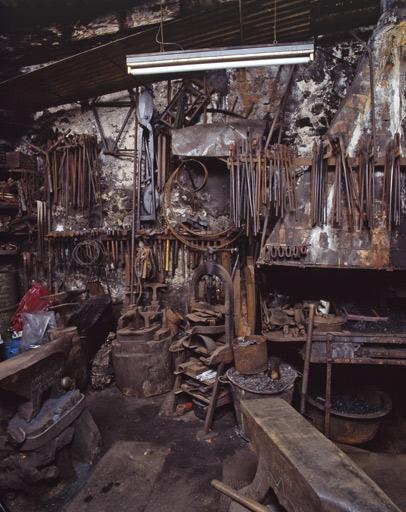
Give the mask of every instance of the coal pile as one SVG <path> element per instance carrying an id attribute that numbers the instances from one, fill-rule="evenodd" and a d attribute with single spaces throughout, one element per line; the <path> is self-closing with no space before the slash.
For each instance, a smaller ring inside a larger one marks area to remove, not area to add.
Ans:
<path id="1" fill-rule="evenodd" d="M 382 408 L 381 404 L 374 403 L 372 404 L 365 399 L 359 396 L 341 393 L 343 394 L 333 394 L 331 398 L 331 409 L 335 412 L 343 414 L 370 414 L 380 412 Z M 317 396 L 316 400 L 320 405 L 325 406 L 325 398 L 321 396 Z"/>
<path id="2" fill-rule="evenodd" d="M 255 345 L 258 343 L 257 339 L 248 337 L 239 337 L 238 340 L 238 346 L 241 347 L 245 347 Z"/>
<path id="3" fill-rule="evenodd" d="M 281 363 L 279 370 L 280 372 L 280 379 L 272 380 L 267 371 L 252 375 L 241 374 L 234 367 L 228 370 L 227 375 L 230 381 L 234 384 L 247 391 L 262 394 L 275 394 L 280 393 L 292 385 L 297 377 L 297 372 L 293 367 L 286 363 Z"/>

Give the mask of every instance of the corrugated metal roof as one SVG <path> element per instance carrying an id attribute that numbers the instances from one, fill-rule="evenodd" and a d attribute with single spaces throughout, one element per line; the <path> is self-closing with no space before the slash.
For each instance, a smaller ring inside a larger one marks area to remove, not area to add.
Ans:
<path id="1" fill-rule="evenodd" d="M 150 78 L 138 78 L 128 75 L 126 65 L 126 55 L 160 50 L 155 40 L 157 28 L 155 27 L 64 59 L 39 69 L 0 83 L 0 108 L 35 111 L 47 107 L 83 100 L 145 84 Z M 198 13 L 166 22 L 164 27 L 165 41 L 177 44 L 186 49 L 241 45 L 238 2 L 232 2 Z M 278 42 L 306 40 L 310 35 L 310 2 L 306 0 L 276 0 L 276 33 Z M 244 44 L 268 44 L 274 41 L 274 12 L 275 0 L 244 0 L 243 5 L 243 28 Z M 162 79 L 169 79 L 166 74 Z M 155 82 L 160 77 L 154 77 Z"/>

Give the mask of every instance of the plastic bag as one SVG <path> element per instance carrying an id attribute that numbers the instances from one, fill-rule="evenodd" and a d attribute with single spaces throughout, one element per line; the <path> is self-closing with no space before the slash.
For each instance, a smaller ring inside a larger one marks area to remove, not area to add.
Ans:
<path id="1" fill-rule="evenodd" d="M 49 295 L 48 290 L 40 283 L 34 283 L 31 288 L 27 291 L 21 300 L 17 309 L 11 319 L 10 328 L 11 331 L 17 331 L 17 332 L 22 330 L 22 323 L 21 314 L 27 312 L 43 311 L 48 309 L 51 303 L 41 299 L 43 297 Z"/>
<path id="2" fill-rule="evenodd" d="M 45 312 L 22 313 L 23 328 L 23 332 L 21 344 L 21 348 L 24 350 L 41 345 L 47 339 L 46 335 L 48 328 L 52 328 L 56 327 L 55 313 L 52 311 L 43 311 Z"/>

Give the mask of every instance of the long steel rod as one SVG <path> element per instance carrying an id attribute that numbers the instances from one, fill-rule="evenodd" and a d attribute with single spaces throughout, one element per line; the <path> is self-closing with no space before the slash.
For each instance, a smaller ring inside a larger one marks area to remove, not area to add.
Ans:
<path id="1" fill-rule="evenodd" d="M 279 119 L 281 111 L 284 109 L 288 95 L 289 95 L 296 66 L 293 66 L 290 71 L 288 79 L 286 88 L 280 102 L 273 119 L 272 124 L 267 137 L 265 144 L 265 149 L 266 151 L 271 141 L 272 137 L 276 124 Z"/>

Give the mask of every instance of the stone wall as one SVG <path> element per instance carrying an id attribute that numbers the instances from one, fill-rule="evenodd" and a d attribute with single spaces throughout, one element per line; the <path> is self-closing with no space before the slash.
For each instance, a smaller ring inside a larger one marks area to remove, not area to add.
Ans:
<path id="1" fill-rule="evenodd" d="M 315 139 L 325 134 L 332 119 L 347 92 L 355 73 L 357 62 L 363 50 L 363 45 L 356 41 L 349 39 L 336 42 L 332 44 L 318 45 L 314 62 L 310 64 L 298 66 L 287 105 L 285 119 L 285 128 L 286 142 L 293 146 L 299 156 L 309 155 Z M 227 98 L 227 105 L 232 106 L 237 95 L 238 101 L 236 110 L 241 113 L 248 112 L 254 102 L 253 112 L 249 117 L 266 118 L 271 118 L 277 107 L 285 90 L 290 70 L 288 66 L 282 68 L 272 67 L 230 71 L 230 92 Z"/>

